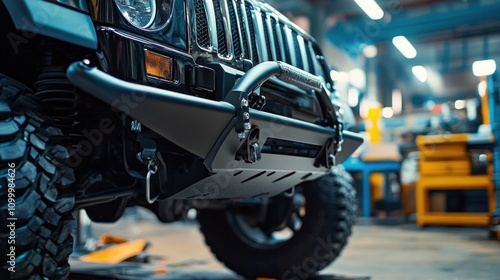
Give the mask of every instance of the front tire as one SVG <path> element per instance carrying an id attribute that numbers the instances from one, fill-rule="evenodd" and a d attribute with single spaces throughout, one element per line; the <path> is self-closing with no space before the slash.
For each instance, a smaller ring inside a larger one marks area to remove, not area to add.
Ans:
<path id="1" fill-rule="evenodd" d="M 336 259 L 346 244 L 355 220 L 356 205 L 355 200 L 355 192 L 351 185 L 351 176 L 341 167 L 335 167 L 332 172 L 318 179 L 299 185 L 305 204 L 304 215 L 301 219 L 301 227 L 295 232 L 291 238 L 285 241 L 269 242 L 262 239 L 252 238 L 243 234 L 242 227 L 233 222 L 235 214 L 232 210 L 199 210 L 198 219 L 201 231 L 204 235 L 206 244 L 210 247 L 215 256 L 229 268 L 246 278 L 253 279 L 260 277 L 271 277 L 279 279 L 306 279 L 312 276 Z M 251 227 L 254 233 L 258 226 Z"/>
<path id="2" fill-rule="evenodd" d="M 62 134 L 60 130 L 50 126 L 45 118 L 39 114 L 37 99 L 26 90 L 24 86 L 0 74 L 0 219 L 14 225 L 11 229 L 3 225 L 0 231 L 1 265 L 0 279 L 66 279 L 69 274 L 68 258 L 73 248 L 73 238 L 71 234 L 76 225 L 71 213 L 75 203 L 75 196 L 70 187 L 74 180 L 73 170 L 63 164 L 69 155 L 65 147 L 57 144 L 54 140 Z M 9 192 L 11 200 L 9 205 Z"/>

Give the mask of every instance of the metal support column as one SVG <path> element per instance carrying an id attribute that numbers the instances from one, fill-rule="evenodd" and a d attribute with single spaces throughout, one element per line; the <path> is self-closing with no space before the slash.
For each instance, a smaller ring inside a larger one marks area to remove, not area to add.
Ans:
<path id="1" fill-rule="evenodd" d="M 489 113 L 492 133 L 493 133 L 495 143 L 493 150 L 493 177 L 495 189 L 495 196 L 496 200 L 493 216 L 496 221 L 500 221 L 500 98 L 499 93 L 500 95 L 498 80 L 498 73 L 493 75 L 489 75 L 487 79 L 488 99 L 490 111 Z"/>

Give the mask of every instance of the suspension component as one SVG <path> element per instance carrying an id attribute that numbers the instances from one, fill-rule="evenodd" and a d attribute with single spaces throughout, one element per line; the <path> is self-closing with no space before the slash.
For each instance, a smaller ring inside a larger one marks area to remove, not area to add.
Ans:
<path id="1" fill-rule="evenodd" d="M 50 110 L 46 110 L 44 113 L 52 118 L 56 126 L 65 132 L 73 132 L 74 127 L 78 124 L 76 117 L 78 115 L 77 108 L 77 103 L 78 97 L 74 86 L 66 77 L 65 68 L 61 66 L 60 67 L 52 66 L 46 66 L 41 68 L 41 72 L 38 77 L 38 79 L 34 84 L 35 90 L 35 94 L 43 103 L 46 108 L 50 108 Z M 67 136 L 69 133 L 65 133 Z"/>

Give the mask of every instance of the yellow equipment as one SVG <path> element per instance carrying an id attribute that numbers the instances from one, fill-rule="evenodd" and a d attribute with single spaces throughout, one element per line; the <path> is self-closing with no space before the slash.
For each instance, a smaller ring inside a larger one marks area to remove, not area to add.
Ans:
<path id="1" fill-rule="evenodd" d="M 418 146 L 421 153 L 419 165 L 420 167 L 420 177 L 417 183 L 416 188 L 417 223 L 421 226 L 429 224 L 447 225 L 480 226 L 487 226 L 495 205 L 494 196 L 494 187 L 492 179 L 492 166 L 491 161 L 492 157 L 490 152 L 486 152 L 481 155 L 481 159 L 488 165 L 487 170 L 484 174 L 473 174 L 471 166 L 471 154 L 468 148 L 473 143 L 475 147 L 488 146 L 492 141 L 492 137 L 474 134 L 452 134 L 446 135 L 418 136 L 416 140 Z M 476 190 L 482 189 L 487 191 L 488 197 L 488 213 L 448 212 L 442 209 L 435 211 L 431 211 L 431 200 L 429 194 L 430 190 L 437 190 L 441 191 L 450 190 Z"/>

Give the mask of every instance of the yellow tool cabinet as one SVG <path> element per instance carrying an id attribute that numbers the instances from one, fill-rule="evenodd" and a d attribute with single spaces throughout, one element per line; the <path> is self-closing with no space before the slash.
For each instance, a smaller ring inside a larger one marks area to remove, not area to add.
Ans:
<path id="1" fill-rule="evenodd" d="M 494 209 L 494 188 L 492 178 L 491 152 L 485 152 L 482 158 L 488 165 L 486 174 L 472 174 L 471 154 L 468 148 L 471 144 L 478 146 L 491 144 L 491 140 L 489 136 L 483 137 L 478 137 L 472 134 L 451 134 L 447 135 L 417 136 L 416 141 L 420 151 L 419 168 L 420 166 L 420 177 L 416 185 L 416 199 L 417 221 L 418 225 L 422 226 L 430 224 L 447 225 L 462 225 L 466 226 L 471 225 L 486 226 L 489 224 L 490 214 Z M 488 213 L 481 213 L 430 211 L 430 199 L 429 195 L 432 190 L 444 191 L 449 190 L 476 190 L 482 189 L 487 191 L 488 197 Z"/>

